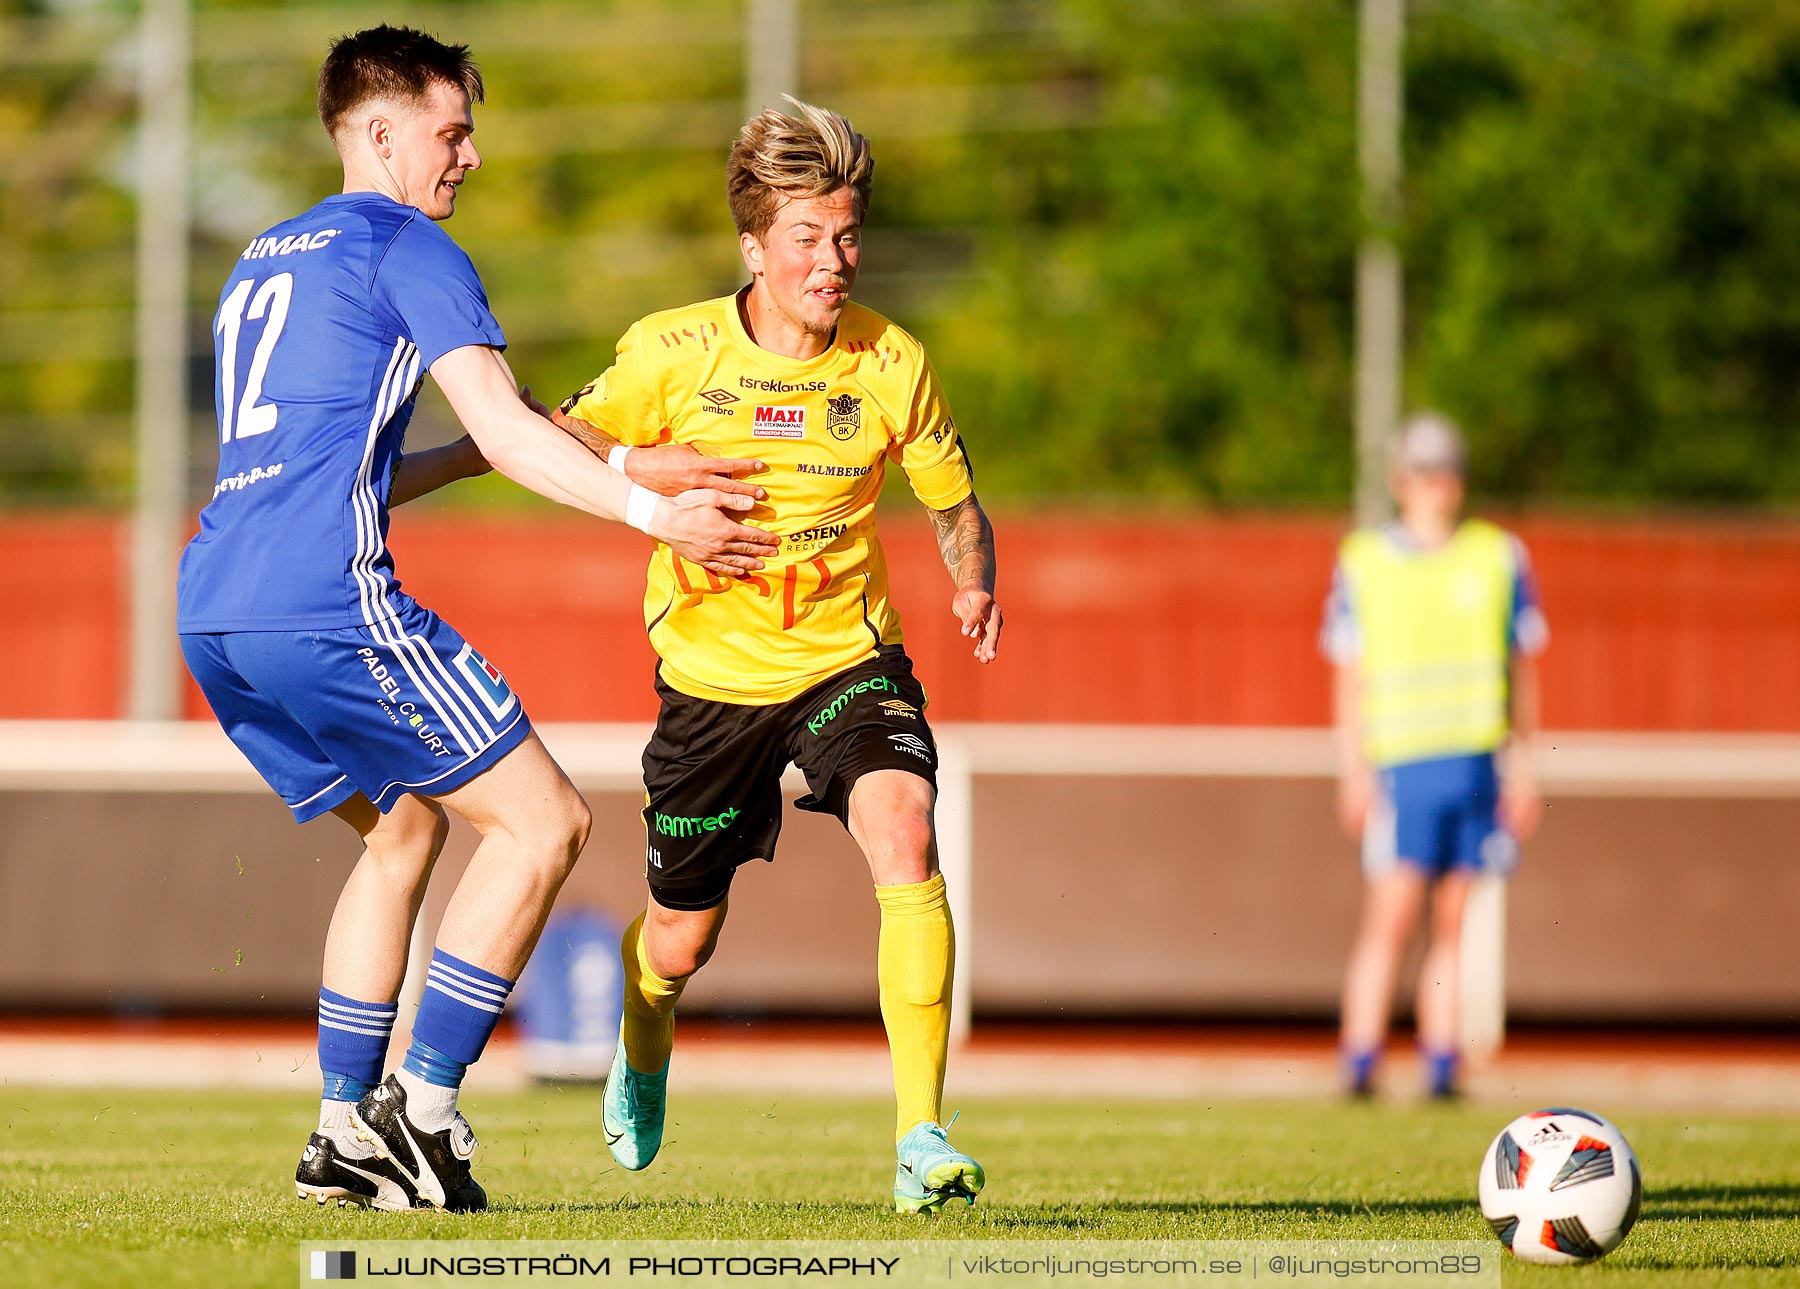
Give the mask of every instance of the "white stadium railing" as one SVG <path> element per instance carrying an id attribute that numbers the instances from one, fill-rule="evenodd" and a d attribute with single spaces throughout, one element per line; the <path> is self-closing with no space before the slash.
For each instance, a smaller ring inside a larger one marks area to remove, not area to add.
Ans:
<path id="1" fill-rule="evenodd" d="M 972 1017 L 973 899 L 975 781 L 980 775 L 1231 778 L 1328 780 L 1336 773 L 1331 734 L 1319 729 L 951 724 L 935 727 L 940 745 L 939 850 L 958 927 L 954 1006 L 957 1042 L 966 1039 Z M 200 722 L 0 721 L 0 791 L 264 792 L 266 787 L 216 726 Z M 1800 737 L 1784 735 L 1551 734 L 1544 737 L 1541 776 L 1547 795 L 1760 798 L 1800 796 Z M 1463 982 L 1466 1041 L 1473 1054 L 1490 1053 L 1503 1039 L 1505 1019 L 1505 885 L 1500 879 L 1483 879 L 1471 900 L 1465 922 Z M 575 781 L 589 788 L 634 791 L 641 787 L 639 758 L 650 729 L 647 724 L 549 724 L 538 727 L 546 745 Z M 417 935 L 408 989 L 416 988 L 430 947 Z M 792 770 L 783 785 L 796 796 L 804 786 Z"/>

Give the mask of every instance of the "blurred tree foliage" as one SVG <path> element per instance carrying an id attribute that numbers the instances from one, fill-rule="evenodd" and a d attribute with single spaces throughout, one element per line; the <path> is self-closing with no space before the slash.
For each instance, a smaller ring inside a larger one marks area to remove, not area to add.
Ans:
<path id="1" fill-rule="evenodd" d="M 1743 0 L 1620 0 L 1572 6 L 1516 0 L 1448 0 L 1413 7 L 1407 46 L 1406 224 L 1407 398 L 1446 409 L 1468 427 L 1477 489 L 1507 499 L 1729 503 L 1800 501 L 1800 294 L 1790 290 L 1800 264 L 1800 7 Z M 993 481 L 1007 491 L 1340 504 L 1349 489 L 1353 258 L 1358 226 L 1354 165 L 1354 8 L 1344 3 L 1170 6 L 1154 26 L 1144 5 L 1068 0 L 1063 11 L 1094 39 L 1081 45 L 1097 94 L 1094 130 L 1010 140 L 990 162 L 996 220 L 975 259 L 988 272 L 936 329 L 937 351 Z"/>
<path id="2" fill-rule="evenodd" d="M 1355 7 L 1352 0 L 878 0 L 841 6 L 803 0 L 806 96 L 845 110 L 876 141 L 877 186 L 860 297 L 920 335 L 942 371 L 990 497 L 1342 506 L 1349 492 L 1352 286 L 1360 222 L 1355 171 Z M 1793 505 L 1800 496 L 1800 6 L 1756 0 L 1414 0 L 1407 43 L 1407 399 L 1444 408 L 1469 428 L 1479 491 L 1520 501 Z M 489 164 L 464 192 L 453 231 L 482 269 L 521 377 L 556 398 L 606 364 L 613 339 L 640 313 L 733 288 L 742 274 L 722 195 L 722 155 L 743 111 L 740 2 L 517 0 L 506 4 L 396 4 L 381 15 L 472 43 L 490 83 L 477 137 Z M 130 6 L 0 3 L 0 136 L 14 162 L 0 178 L 0 497 L 118 501 L 130 484 Z M 196 15 L 195 486 L 211 473 L 208 322 L 223 269 L 248 237 L 335 187 L 334 160 L 310 114 L 311 78 L 328 37 L 368 20 L 366 5 L 199 1 Z M 516 499 L 507 484 L 483 480 L 461 496 Z M 433 403 L 418 434 L 448 433 L 448 413 Z"/>

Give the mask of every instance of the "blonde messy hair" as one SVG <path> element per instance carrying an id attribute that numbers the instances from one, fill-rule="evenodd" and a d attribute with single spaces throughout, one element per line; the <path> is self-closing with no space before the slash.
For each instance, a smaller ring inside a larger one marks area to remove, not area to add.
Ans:
<path id="1" fill-rule="evenodd" d="M 747 121 L 732 146 L 727 165 L 728 202 L 737 229 L 763 239 L 780 207 L 788 201 L 822 197 L 848 185 L 855 193 L 855 213 L 859 222 L 867 212 L 874 166 L 869 141 L 841 115 L 786 95 L 782 97 L 801 113 L 798 118 L 770 108 Z"/>

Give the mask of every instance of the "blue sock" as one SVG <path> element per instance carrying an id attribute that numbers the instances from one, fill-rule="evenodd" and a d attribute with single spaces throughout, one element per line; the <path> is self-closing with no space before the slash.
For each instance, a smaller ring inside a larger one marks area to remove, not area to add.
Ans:
<path id="1" fill-rule="evenodd" d="M 397 1014 L 397 1004 L 360 1001 L 321 987 L 318 1005 L 318 1059 L 323 1078 L 323 1099 L 329 1101 L 358 1101 L 379 1081 L 391 1033 Z"/>
<path id="2" fill-rule="evenodd" d="M 1427 1069 L 1427 1083 L 1430 1094 L 1436 1098 L 1454 1093 L 1458 1066 L 1458 1056 L 1454 1051 L 1442 1052 L 1427 1052 L 1422 1053 Z"/>
<path id="3" fill-rule="evenodd" d="M 1357 1094 L 1368 1092 L 1371 1088 L 1374 1071 L 1379 1057 L 1379 1052 L 1375 1050 L 1365 1051 L 1346 1051 L 1343 1056 L 1346 1079 L 1350 1091 Z"/>
<path id="4" fill-rule="evenodd" d="M 478 1058 L 497 1023 L 514 983 L 434 948 L 424 995 L 414 1022 L 412 1040 L 402 1068 L 426 1082 L 440 1087 L 459 1088 L 467 1067 Z"/>

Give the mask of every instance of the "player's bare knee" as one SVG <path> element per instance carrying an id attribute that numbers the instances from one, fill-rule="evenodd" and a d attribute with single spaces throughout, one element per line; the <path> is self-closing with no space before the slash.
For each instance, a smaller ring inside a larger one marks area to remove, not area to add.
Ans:
<path id="1" fill-rule="evenodd" d="M 682 981 L 698 972 L 710 959 L 716 947 L 716 942 L 708 941 L 699 943 L 667 944 L 661 946 L 649 956 L 651 968 L 661 977 L 672 982 Z"/>
<path id="2" fill-rule="evenodd" d="M 1416 917 L 1396 914 L 1386 919 L 1378 926 L 1377 935 L 1386 947 L 1396 954 L 1402 952 L 1413 936 L 1416 925 Z"/>
<path id="3" fill-rule="evenodd" d="M 1366 909 L 1361 936 L 1368 943 L 1386 952 L 1398 954 L 1412 935 L 1414 920 L 1407 910 L 1376 905 Z"/>
<path id="4" fill-rule="evenodd" d="M 591 834 L 593 819 L 592 809 L 580 793 L 570 788 L 565 824 L 567 831 L 566 838 L 571 866 L 585 847 Z"/>
<path id="5" fill-rule="evenodd" d="M 592 811 L 577 790 L 565 785 L 563 789 L 532 809 L 528 816 L 516 823 L 513 830 L 531 856 L 559 881 L 573 866 L 585 846 L 592 829 Z"/>
<path id="6" fill-rule="evenodd" d="M 448 839 L 449 824 L 446 812 L 434 802 L 418 797 L 408 797 L 403 799 L 365 834 L 364 840 L 368 858 L 382 867 L 416 880 L 427 876 Z"/>
<path id="7" fill-rule="evenodd" d="M 928 811 L 903 808 L 874 815 L 868 819 L 862 840 L 876 885 L 902 885 L 927 881 L 935 870 L 935 843 L 932 822 Z"/>
<path id="8" fill-rule="evenodd" d="M 712 945 L 702 942 L 697 942 L 679 935 L 666 933 L 658 937 L 646 939 L 645 957 L 651 970 L 663 979 L 673 982 L 684 980 L 699 970 L 711 955 Z"/>
<path id="9" fill-rule="evenodd" d="M 724 905 L 698 912 L 666 909 L 653 904 L 647 916 L 644 931 L 644 950 L 651 969 L 666 980 L 683 981 L 694 974 L 709 961 L 715 952 L 724 917 Z"/>

